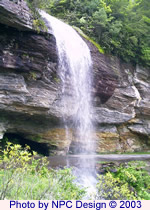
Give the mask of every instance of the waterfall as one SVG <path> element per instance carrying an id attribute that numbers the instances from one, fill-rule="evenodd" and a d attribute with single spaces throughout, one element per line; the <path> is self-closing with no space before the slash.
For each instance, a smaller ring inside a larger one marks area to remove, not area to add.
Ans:
<path id="1" fill-rule="evenodd" d="M 92 68 L 92 62 L 91 58 L 90 51 L 87 45 L 74 29 L 70 26 L 61 21 L 56 18 L 49 15 L 46 12 L 42 11 L 40 13 L 42 17 L 45 21 L 49 29 L 52 29 L 54 35 L 56 39 L 56 43 L 59 57 L 58 73 L 61 80 L 61 98 L 60 107 L 63 107 L 62 114 L 63 112 L 63 121 L 65 125 L 66 131 L 66 136 L 68 139 L 70 138 L 68 130 L 68 122 L 67 116 L 72 114 L 72 119 L 73 123 L 70 127 L 73 129 L 74 138 L 69 141 L 76 142 L 73 151 L 75 154 L 79 153 L 80 161 L 79 159 L 80 164 L 79 168 L 74 169 L 74 173 L 77 177 L 77 181 L 84 187 L 88 188 L 88 192 L 95 192 L 96 179 L 95 176 L 95 160 L 94 155 L 90 162 L 87 158 L 89 154 L 94 152 L 94 144 L 93 140 L 92 135 L 93 128 L 91 114 L 92 110 L 91 97 L 92 99 L 91 92 L 92 76 L 91 72 Z M 70 166 L 69 161 L 67 166 Z"/>
<path id="2" fill-rule="evenodd" d="M 53 32 L 55 37 L 58 51 L 59 59 L 59 73 L 58 73 L 62 83 L 61 90 L 61 104 L 63 108 L 62 112 L 64 113 L 64 123 L 68 124 L 67 123 L 67 119 L 65 117 L 68 112 L 74 113 L 72 117 L 73 121 L 72 129 L 74 133 L 74 141 L 76 142 L 74 150 L 74 153 L 88 153 L 94 151 L 94 145 L 92 141 L 92 132 L 93 128 L 92 124 L 91 113 L 92 108 L 91 103 L 91 86 L 92 78 L 91 74 L 92 62 L 91 58 L 90 51 L 87 45 L 74 29 L 70 26 L 61 21 L 54 17 L 49 15 L 46 12 L 42 11 L 40 13 L 42 17 L 46 22 Z M 72 98 L 68 101 L 68 96 Z M 66 134 L 67 132 L 67 125 L 66 127 Z"/>

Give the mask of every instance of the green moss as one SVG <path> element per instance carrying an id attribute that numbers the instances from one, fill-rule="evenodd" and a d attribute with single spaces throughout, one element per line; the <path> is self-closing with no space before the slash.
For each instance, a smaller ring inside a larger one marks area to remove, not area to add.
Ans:
<path id="1" fill-rule="evenodd" d="M 104 54 L 105 53 L 103 48 L 97 43 L 88 36 L 85 34 L 84 33 L 81 29 L 75 26 L 72 27 L 83 37 L 89 41 L 94 45 L 95 45 L 97 49 L 98 49 L 100 53 Z"/>
<path id="2" fill-rule="evenodd" d="M 32 136 L 28 137 L 33 141 L 40 142 L 42 141 L 42 137 L 39 135 L 35 136 L 30 137 Z"/>
<path id="3" fill-rule="evenodd" d="M 60 81 L 60 79 L 56 77 L 55 76 L 54 81 L 57 83 L 61 82 Z"/>
<path id="4" fill-rule="evenodd" d="M 37 78 L 37 76 L 35 72 L 30 72 L 29 75 L 29 79 L 32 80 L 36 80 Z"/>
<path id="5" fill-rule="evenodd" d="M 41 29 L 42 30 L 45 32 L 49 31 L 48 30 L 43 20 L 42 19 L 41 20 L 39 16 L 38 18 L 33 20 L 33 25 L 35 29 L 37 32 L 38 33 L 40 33 Z"/>
<path id="6" fill-rule="evenodd" d="M 107 164 L 111 162 L 108 161 L 97 161 L 98 164 Z"/>

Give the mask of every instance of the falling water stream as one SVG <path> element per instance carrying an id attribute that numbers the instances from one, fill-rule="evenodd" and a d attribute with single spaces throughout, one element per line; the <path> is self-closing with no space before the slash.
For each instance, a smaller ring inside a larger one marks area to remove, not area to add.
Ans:
<path id="1" fill-rule="evenodd" d="M 73 113 L 72 120 L 72 129 L 74 133 L 74 141 L 76 142 L 73 153 L 80 153 L 81 157 L 83 153 L 84 155 L 81 159 L 81 169 L 79 169 L 74 173 L 78 174 L 79 183 L 81 181 L 83 185 L 87 187 L 93 188 L 93 184 L 95 184 L 95 179 L 93 173 L 94 168 L 95 164 L 94 157 L 90 164 L 84 156 L 94 152 L 94 144 L 92 140 L 92 134 L 93 128 L 91 114 L 92 109 L 91 98 L 91 92 L 92 76 L 91 72 L 92 66 L 92 62 L 91 58 L 90 51 L 87 45 L 74 29 L 70 26 L 61 21 L 56 18 L 49 15 L 45 12 L 41 10 L 40 14 L 47 24 L 52 30 L 56 39 L 57 48 L 59 57 L 59 62 L 58 73 L 61 80 L 61 107 L 63 107 L 62 111 L 64 115 L 64 122 L 66 130 L 66 137 L 70 138 L 68 130 L 67 121 L 66 117 L 68 112 Z M 70 100 L 67 99 L 69 95 Z M 78 170 L 82 170 L 80 173 Z"/>

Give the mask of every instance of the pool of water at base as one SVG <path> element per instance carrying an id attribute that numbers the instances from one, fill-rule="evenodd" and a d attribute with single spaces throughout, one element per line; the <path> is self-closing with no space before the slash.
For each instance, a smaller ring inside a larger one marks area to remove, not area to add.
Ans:
<path id="1" fill-rule="evenodd" d="M 49 166 L 53 168 L 57 168 L 72 167 L 73 174 L 75 175 L 76 179 L 76 183 L 85 188 L 86 188 L 87 194 L 87 196 L 83 199 L 92 199 L 96 193 L 97 176 L 98 172 L 98 164 L 101 163 L 107 163 L 105 164 L 112 162 L 117 164 L 118 163 L 133 161 L 146 161 L 149 165 L 148 169 L 150 172 L 150 155 L 121 155 L 117 154 L 103 155 L 83 155 L 78 155 L 55 156 L 52 156 L 48 157 L 49 162 Z"/>

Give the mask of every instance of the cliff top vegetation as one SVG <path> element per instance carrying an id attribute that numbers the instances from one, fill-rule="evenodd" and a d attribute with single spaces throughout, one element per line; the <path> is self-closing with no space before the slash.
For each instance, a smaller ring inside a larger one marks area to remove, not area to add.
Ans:
<path id="1" fill-rule="evenodd" d="M 150 0 L 81 0 L 42 0 L 44 1 L 36 0 L 27 0 L 32 8 L 36 8 L 37 7 L 43 9 L 52 15 L 62 19 L 67 22 L 71 25 L 78 27 L 83 30 L 83 32 L 93 39 L 95 41 L 104 49 L 105 53 L 116 55 L 126 62 L 131 62 L 135 64 L 139 64 L 145 66 L 150 66 L 150 41 L 149 37 L 150 31 Z"/>

